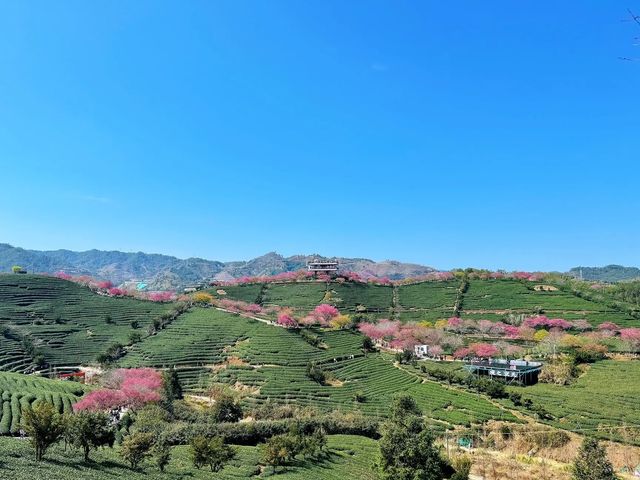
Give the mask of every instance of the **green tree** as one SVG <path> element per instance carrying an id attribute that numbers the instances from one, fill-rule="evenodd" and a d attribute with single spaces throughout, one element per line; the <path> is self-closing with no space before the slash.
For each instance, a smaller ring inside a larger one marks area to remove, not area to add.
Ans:
<path id="1" fill-rule="evenodd" d="M 70 415 L 67 419 L 65 433 L 64 435 L 67 442 L 72 445 L 83 450 L 84 458 L 85 462 L 89 461 L 90 450 L 106 445 L 113 446 L 115 439 L 115 432 L 109 423 L 109 418 L 105 413 L 91 412 L 80 412 Z"/>
<path id="2" fill-rule="evenodd" d="M 573 478 L 576 480 L 616 480 L 617 476 L 615 475 L 613 467 L 607 456 L 606 451 L 595 438 L 586 437 L 583 442 L 579 450 L 573 466 Z"/>
<path id="3" fill-rule="evenodd" d="M 295 455 L 296 447 L 291 435 L 281 434 L 269 438 L 262 448 L 262 458 L 263 462 L 273 467 L 274 471 L 276 471 L 277 467 L 286 465 Z"/>
<path id="4" fill-rule="evenodd" d="M 212 408 L 212 415 L 216 422 L 237 422 L 242 419 L 243 415 L 242 409 L 239 403 L 230 395 L 225 395 L 220 396 L 216 401 Z"/>
<path id="5" fill-rule="evenodd" d="M 392 403 L 390 420 L 383 425 L 380 443 L 380 451 L 381 455 L 380 464 L 384 479 L 393 480 L 441 480 L 444 476 L 446 464 L 443 459 L 439 450 L 434 443 L 435 439 L 433 434 L 427 427 L 422 419 L 420 410 L 413 399 L 408 396 L 399 396 Z"/>
<path id="6" fill-rule="evenodd" d="M 169 425 L 170 417 L 169 413 L 157 404 L 149 404 L 146 405 L 135 413 L 134 422 L 133 426 L 135 431 L 150 433 L 153 433 L 157 439 L 167 427 Z"/>
<path id="7" fill-rule="evenodd" d="M 162 473 L 163 472 L 170 461 L 171 457 L 171 449 L 167 442 L 161 440 L 157 441 L 153 447 L 151 452 L 156 465 Z"/>
<path id="8" fill-rule="evenodd" d="M 131 465 L 131 468 L 136 469 L 143 460 L 150 455 L 150 451 L 154 444 L 155 436 L 152 432 L 135 432 L 124 438 L 120 452 L 122 457 Z"/>
<path id="9" fill-rule="evenodd" d="M 171 369 L 163 372 L 163 383 L 165 398 L 169 401 L 183 398 L 183 392 L 182 387 L 175 367 Z"/>
<path id="10" fill-rule="evenodd" d="M 12 267 L 12 272 L 15 273 L 19 273 L 23 270 L 22 267 L 18 266 L 19 265 L 15 265 L 13 266 Z"/>
<path id="11" fill-rule="evenodd" d="M 194 466 L 198 469 L 205 465 L 209 465 L 211 472 L 219 472 L 224 466 L 228 462 L 235 457 L 236 453 L 233 448 L 225 444 L 222 437 L 216 437 L 209 439 L 203 436 L 195 436 L 191 442 L 191 455 Z"/>
<path id="12" fill-rule="evenodd" d="M 64 433 L 65 429 L 65 418 L 57 412 L 53 405 L 47 402 L 42 401 L 36 403 L 33 407 L 29 406 L 22 411 L 22 427 L 30 438 L 31 443 L 35 449 L 35 456 L 37 461 L 41 460 L 49 447 L 60 439 Z"/>

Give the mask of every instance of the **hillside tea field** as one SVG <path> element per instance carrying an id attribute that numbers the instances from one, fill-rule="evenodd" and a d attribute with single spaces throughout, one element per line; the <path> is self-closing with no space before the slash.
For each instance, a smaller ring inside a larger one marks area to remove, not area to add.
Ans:
<path id="1" fill-rule="evenodd" d="M 177 367 L 179 375 L 190 389 L 204 389 L 213 381 L 225 383 L 250 394 L 244 400 L 247 406 L 257 405 L 269 400 L 319 408 L 324 411 L 338 409 L 356 411 L 379 417 L 387 415 L 389 402 L 398 392 L 411 391 L 430 418 L 453 424 L 464 424 L 491 419 L 515 419 L 512 415 L 483 398 L 468 392 L 453 390 L 436 383 L 424 382 L 420 377 L 394 366 L 393 361 L 378 354 L 364 355 L 360 348 L 362 336 L 349 331 L 317 331 L 325 348 L 314 347 L 302 339 L 298 332 L 270 326 L 260 322 L 210 308 L 199 308 L 182 315 L 166 329 L 136 346 L 121 362 L 121 366 Z M 321 385 L 308 378 L 305 372 L 306 364 L 311 361 L 315 362 L 335 377 L 334 385 Z M 356 392 L 364 394 L 366 400 L 360 403 L 353 401 Z"/>
<path id="2" fill-rule="evenodd" d="M 623 440 L 621 427 L 627 426 L 637 428 L 640 423 L 640 361 L 615 361 L 610 360 L 597 363 L 589 367 L 588 371 L 569 386 L 563 386 L 540 383 L 530 387 L 508 387 L 543 406 L 557 419 L 550 423 L 563 429 L 588 432 L 602 437 Z"/>
<path id="3" fill-rule="evenodd" d="M 20 428 L 20 421 L 23 409 L 37 400 L 43 400 L 53 404 L 60 413 L 70 412 L 73 404 L 84 392 L 83 385 L 73 382 L 56 381 L 34 376 L 27 376 L 14 373 L 0 372 L 0 395 L 2 402 L 2 411 L 0 417 L 0 435 L 17 434 Z"/>
<path id="4" fill-rule="evenodd" d="M 31 362 L 22 345 L 22 337 L 28 336 L 43 354 L 47 363 L 53 366 L 65 366 L 91 362 L 113 342 L 126 344 L 132 331 L 131 322 L 138 322 L 138 331 L 143 333 L 153 320 L 169 309 L 169 305 L 127 298 L 115 298 L 98 295 L 86 288 L 68 281 L 50 277 L 31 275 L 14 275 L 0 274 L 0 349 L 0 369 L 8 371 L 25 371 L 31 366 Z"/>

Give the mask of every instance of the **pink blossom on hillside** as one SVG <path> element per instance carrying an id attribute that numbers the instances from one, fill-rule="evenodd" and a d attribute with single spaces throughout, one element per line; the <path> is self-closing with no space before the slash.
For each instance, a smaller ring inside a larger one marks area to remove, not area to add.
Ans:
<path id="1" fill-rule="evenodd" d="M 612 322 L 606 322 L 599 324 L 597 328 L 600 330 L 605 330 L 616 331 L 620 328 L 619 327 L 618 325 Z"/>
<path id="2" fill-rule="evenodd" d="M 508 326 L 508 325 L 502 322 L 493 322 L 492 327 L 491 325 L 490 333 L 500 335 L 505 333 Z"/>
<path id="3" fill-rule="evenodd" d="M 110 281 L 99 281 L 101 282 L 97 282 L 96 286 L 100 289 L 105 290 L 109 289 L 113 287 L 113 283 Z"/>
<path id="4" fill-rule="evenodd" d="M 504 355 L 512 358 L 521 356 L 524 352 L 523 348 L 517 345 L 508 344 L 503 351 Z"/>
<path id="5" fill-rule="evenodd" d="M 447 320 L 447 326 L 452 329 L 456 329 L 460 328 L 463 324 L 463 320 L 461 318 L 457 317 L 452 317 Z"/>
<path id="6" fill-rule="evenodd" d="M 516 326 L 510 325 L 508 325 L 504 327 L 504 332 L 507 337 L 512 339 L 519 338 L 520 334 L 520 328 Z"/>
<path id="7" fill-rule="evenodd" d="M 453 354 L 454 358 L 460 359 L 467 358 L 472 354 L 472 352 L 469 348 L 465 347 L 464 347 L 457 349 Z"/>
<path id="8" fill-rule="evenodd" d="M 71 280 L 72 278 L 72 276 L 62 271 L 58 271 L 60 272 L 56 272 L 54 276 L 61 279 L 67 280 Z"/>
<path id="9" fill-rule="evenodd" d="M 478 331 L 484 334 L 486 334 L 490 333 L 494 326 L 494 322 L 492 322 L 489 320 L 479 320 L 477 323 L 477 327 Z"/>
<path id="10" fill-rule="evenodd" d="M 124 296 L 126 292 L 122 289 L 115 287 L 113 288 L 108 289 L 108 294 L 112 296 Z"/>
<path id="11" fill-rule="evenodd" d="M 621 339 L 626 341 L 639 342 L 640 342 L 640 328 L 624 328 L 619 331 Z"/>
<path id="12" fill-rule="evenodd" d="M 82 410 L 103 411 L 120 407 L 139 407 L 147 403 L 159 401 L 161 397 L 162 377 L 157 371 L 149 368 L 141 368 L 137 369 L 119 369 L 113 372 L 106 380 L 108 385 L 113 387 L 92 391 L 74 405 L 74 410 L 78 411 Z"/>
<path id="13" fill-rule="evenodd" d="M 435 346 L 430 346 L 428 354 L 433 357 L 439 357 L 443 355 L 444 354 L 444 350 L 441 346 L 437 345 L 433 345 Z"/>
<path id="14" fill-rule="evenodd" d="M 102 389 L 100 390 L 93 391 L 87 394 L 73 406 L 74 411 L 81 411 L 85 410 L 94 411 L 107 411 L 125 404 L 125 393 L 119 390 Z"/>
<path id="15" fill-rule="evenodd" d="M 147 299 L 154 302 L 167 302 L 175 300 L 175 296 L 172 292 L 166 291 L 156 291 L 147 293 Z"/>
<path id="16" fill-rule="evenodd" d="M 331 319 L 335 318 L 340 314 L 339 310 L 335 307 L 331 305 L 326 304 L 319 305 L 300 322 L 306 325 L 312 325 L 317 324 L 321 326 L 328 326 Z"/>
<path id="17" fill-rule="evenodd" d="M 376 324 L 364 322 L 358 325 L 358 330 L 364 335 L 374 340 L 380 340 L 382 337 L 382 335 Z"/>
<path id="18" fill-rule="evenodd" d="M 593 328 L 589 321 L 584 319 L 578 319 L 580 320 L 576 320 L 572 321 L 572 329 L 580 331 L 585 331 L 590 330 Z"/>
<path id="19" fill-rule="evenodd" d="M 297 328 L 298 326 L 298 322 L 291 316 L 285 313 L 278 315 L 277 323 L 282 326 L 286 328 Z"/>
<path id="20" fill-rule="evenodd" d="M 499 349 L 495 345 L 484 343 L 474 343 L 469 346 L 470 350 L 472 351 L 475 356 L 482 358 L 488 358 L 495 357 L 499 353 Z"/>

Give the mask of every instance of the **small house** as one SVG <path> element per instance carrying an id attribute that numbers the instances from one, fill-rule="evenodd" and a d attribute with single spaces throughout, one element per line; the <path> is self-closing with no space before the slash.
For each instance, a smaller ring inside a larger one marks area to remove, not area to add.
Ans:
<path id="1" fill-rule="evenodd" d="M 415 345 L 414 347 L 414 351 L 415 355 L 419 358 L 427 358 L 429 353 L 429 346 L 427 345 L 422 344 L 420 345 Z"/>

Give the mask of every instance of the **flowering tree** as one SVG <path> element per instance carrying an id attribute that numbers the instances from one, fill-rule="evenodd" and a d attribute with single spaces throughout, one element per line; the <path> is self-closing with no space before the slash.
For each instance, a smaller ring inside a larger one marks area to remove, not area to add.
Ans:
<path id="1" fill-rule="evenodd" d="M 494 324 L 495 323 L 488 320 L 479 320 L 477 323 L 477 328 L 479 332 L 485 335 L 489 333 L 493 330 Z"/>
<path id="2" fill-rule="evenodd" d="M 453 356 L 457 359 L 462 359 L 470 357 L 472 353 L 471 349 L 466 347 L 461 347 L 454 352 Z"/>
<path id="3" fill-rule="evenodd" d="M 75 411 L 87 410 L 96 411 L 103 411 L 123 407 L 136 408 L 150 402 L 155 402 L 161 400 L 162 378 L 158 371 L 148 368 L 141 368 L 137 369 L 117 369 L 108 380 L 111 387 L 93 391 L 86 395 L 73 406 Z"/>
<path id="4" fill-rule="evenodd" d="M 605 322 L 600 324 L 597 328 L 600 330 L 604 330 L 615 331 L 619 330 L 619 326 L 616 324 L 612 322 Z"/>
<path id="5" fill-rule="evenodd" d="M 463 320 L 461 318 L 457 317 L 452 317 L 447 320 L 447 328 L 454 331 L 461 331 L 464 324 Z"/>
<path id="6" fill-rule="evenodd" d="M 490 358 L 494 357 L 499 353 L 499 349 L 495 345 L 484 343 L 474 343 L 469 346 L 469 348 L 474 355 L 481 358 Z"/>
<path id="7" fill-rule="evenodd" d="M 429 347 L 429 355 L 435 358 L 440 357 L 444 354 L 444 350 L 441 346 L 437 345 L 434 345 Z"/>
<path id="8" fill-rule="evenodd" d="M 286 328 L 296 328 L 298 327 L 298 323 L 291 315 L 284 313 L 283 313 L 278 316 L 277 323 L 282 326 Z"/>
<path id="9" fill-rule="evenodd" d="M 301 323 L 305 325 L 313 325 L 328 326 L 331 320 L 341 314 L 336 307 L 326 304 L 319 305 L 303 319 Z"/>
<path id="10" fill-rule="evenodd" d="M 632 351 L 636 351 L 640 350 L 640 328 L 626 328 L 620 330 L 620 336 L 622 340 L 628 343 Z"/>

